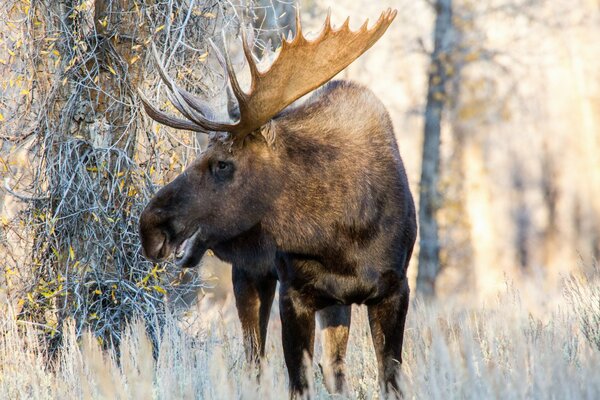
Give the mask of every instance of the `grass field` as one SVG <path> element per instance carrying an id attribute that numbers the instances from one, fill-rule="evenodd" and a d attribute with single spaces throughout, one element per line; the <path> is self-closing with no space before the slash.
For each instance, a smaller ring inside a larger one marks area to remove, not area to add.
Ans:
<path id="1" fill-rule="evenodd" d="M 519 290 L 509 288 L 488 304 L 470 304 L 462 300 L 448 300 L 427 305 L 413 300 L 406 331 L 402 372 L 406 398 L 428 399 L 483 398 L 512 399 L 599 399 L 600 394 L 600 286 L 597 275 L 565 279 L 563 294 L 524 304 Z M 114 352 L 101 351 L 95 339 L 89 335 L 76 342 L 73 327 L 67 324 L 63 349 L 55 362 L 48 362 L 43 344 L 38 341 L 35 326 L 16 325 L 6 305 L 1 316 L 3 334 L 0 339 L 0 399 L 84 398 L 103 399 L 287 399 L 287 378 L 281 349 L 279 320 L 275 306 L 269 332 L 267 360 L 264 364 L 260 384 L 256 382 L 255 371 L 249 369 L 244 360 L 239 324 L 231 300 L 218 305 L 201 300 L 183 319 L 170 319 L 160 340 L 158 356 L 155 360 L 142 323 L 133 323 L 126 334 L 121 349 L 120 364 Z M 375 362 L 364 308 L 353 309 L 353 322 L 347 360 L 352 398 L 367 399 L 378 398 Z M 316 371 L 313 388 L 315 398 L 330 399 L 319 375 Z M 316 359 L 320 350 L 317 336 Z"/>

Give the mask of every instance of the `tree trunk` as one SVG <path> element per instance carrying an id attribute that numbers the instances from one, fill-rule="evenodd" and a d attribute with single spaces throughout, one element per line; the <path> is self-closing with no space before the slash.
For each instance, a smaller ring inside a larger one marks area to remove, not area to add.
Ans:
<path id="1" fill-rule="evenodd" d="M 434 50 L 432 54 L 428 82 L 427 102 L 426 106 L 421 178 L 420 185 L 420 203 L 419 212 L 420 234 L 420 247 L 417 282 L 417 291 L 427 297 L 435 296 L 435 282 L 440 270 L 438 225 L 436 216 L 440 203 L 440 195 L 438 190 L 440 158 L 440 139 L 442 114 L 446 101 L 446 85 L 448 78 L 447 70 L 452 43 L 452 0 L 436 0 L 435 5 L 436 16 L 434 36 Z"/>

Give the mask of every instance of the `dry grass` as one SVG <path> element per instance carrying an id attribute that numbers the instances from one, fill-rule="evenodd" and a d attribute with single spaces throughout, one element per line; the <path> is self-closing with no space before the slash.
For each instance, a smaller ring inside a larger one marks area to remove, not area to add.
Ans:
<path id="1" fill-rule="evenodd" d="M 120 332 L 133 314 L 160 314 L 171 277 L 160 268 L 140 259 L 136 217 L 156 185 L 169 181 L 194 155 L 194 139 L 144 121 L 125 81 L 125 71 L 114 53 L 101 60 L 93 40 L 92 1 L 79 1 L 81 13 L 66 32 L 69 9 L 59 18 L 47 8 L 64 2 L 8 0 L 0 3 L 0 52 L 3 95 L 0 100 L 0 175 L 18 195 L 0 190 L 0 358 L 0 399 L 27 398 L 287 398 L 287 380 L 280 340 L 280 328 L 276 309 L 269 332 L 268 357 L 260 387 L 245 363 L 241 343 L 241 332 L 232 301 L 217 305 L 202 300 L 185 320 L 167 315 L 155 360 L 147 329 L 139 321 Z M 600 398 L 600 278 L 598 273 L 567 278 L 563 294 L 549 295 L 547 288 L 581 256 L 587 262 L 598 248 L 599 183 L 597 76 L 600 48 L 597 44 L 598 8 L 588 1 L 519 1 L 508 2 L 509 14 L 489 12 L 505 1 L 462 2 L 476 23 L 466 26 L 470 45 L 498 51 L 506 70 L 500 75 L 479 59 L 461 76 L 463 91 L 454 114 L 468 118 L 450 118 L 442 150 L 449 160 L 464 148 L 464 187 L 456 184 L 463 176 L 442 166 L 461 206 L 454 210 L 462 225 L 446 220 L 457 238 L 448 235 L 443 244 L 452 257 L 439 280 L 444 301 L 434 305 L 413 304 L 407 326 L 403 373 L 407 398 Z M 327 7 L 333 5 L 334 22 L 340 23 L 349 14 L 354 24 L 390 5 L 401 10 L 397 21 L 377 45 L 342 75 L 370 86 L 390 109 L 415 195 L 418 184 L 423 106 L 432 12 L 425 1 L 303 1 L 303 17 L 318 30 Z M 231 1 L 198 2 L 196 12 L 183 6 L 188 0 L 164 0 L 139 16 L 163 49 L 170 51 L 171 73 L 186 86 L 216 102 L 224 94 L 210 63 L 196 62 L 207 50 L 206 41 L 218 5 L 230 10 Z M 354 398 L 377 398 L 376 369 L 364 309 L 356 309 L 348 356 L 349 378 Z M 111 99 L 115 107 L 125 106 L 127 124 L 111 126 L 103 113 L 91 109 L 92 94 L 106 90 L 107 81 L 123 95 Z M 141 53 L 137 66 L 144 64 L 143 89 L 160 105 L 165 100 L 150 58 Z M 518 269 L 515 235 L 522 214 L 529 214 L 526 246 L 531 258 Z M 519 293 L 512 289 L 485 305 L 473 301 L 495 292 L 505 277 L 530 276 Z M 527 17 L 539 14 L 564 23 L 563 27 L 540 26 Z M 111 338 L 121 342 L 120 355 L 104 349 Z M 559 199 L 553 207 L 547 199 L 546 179 Z M 329 398 L 316 374 L 315 398 Z M 524 187 L 515 184 L 510 175 L 516 169 L 524 178 Z M 88 328 L 106 340 L 102 347 L 92 335 L 80 335 Z M 456 299 L 458 290 L 471 292 L 470 302 Z M 496 115 L 497 105 L 506 102 L 508 112 Z M 521 208 L 511 209 L 515 198 L 522 198 Z M 51 362 L 47 350 L 60 345 Z M 466 113 L 460 106 L 483 105 Z M 61 326 L 63 314 L 75 319 Z M 224 26 L 234 14 L 223 12 Z M 129 139 L 117 141 L 124 129 Z M 149 3 L 138 0 L 141 11 Z M 185 38 L 186 47 L 174 45 Z M 26 202 L 15 207 L 16 198 Z"/>
<path id="2" fill-rule="evenodd" d="M 556 398 L 591 399 L 600 398 L 599 349 L 592 339 L 599 336 L 597 297 L 577 295 L 598 289 L 598 276 L 584 276 L 569 281 L 563 297 L 552 306 L 546 305 L 537 317 L 530 310 L 537 308 L 523 305 L 516 290 L 508 290 L 490 304 L 453 304 L 449 302 L 427 305 L 414 302 L 409 315 L 402 372 L 407 398 L 449 399 L 454 398 Z M 287 379 L 281 350 L 279 320 L 274 316 L 269 333 L 267 362 L 264 366 L 260 385 L 244 360 L 238 323 L 231 301 L 219 306 L 202 301 L 190 313 L 197 321 L 190 323 L 170 319 L 163 331 L 157 358 L 153 359 L 151 343 L 141 322 L 130 325 L 123 336 L 120 364 L 114 351 L 104 351 L 89 334 L 77 341 L 73 324 L 65 323 L 64 344 L 56 361 L 49 363 L 34 326 L 17 325 L 6 307 L 1 320 L 3 334 L 0 340 L 0 398 L 131 398 L 183 399 L 287 398 Z M 354 398 L 366 399 L 377 398 L 376 371 L 364 309 L 356 308 L 348 356 L 349 378 Z M 329 398 L 319 376 L 315 374 L 315 398 Z"/>

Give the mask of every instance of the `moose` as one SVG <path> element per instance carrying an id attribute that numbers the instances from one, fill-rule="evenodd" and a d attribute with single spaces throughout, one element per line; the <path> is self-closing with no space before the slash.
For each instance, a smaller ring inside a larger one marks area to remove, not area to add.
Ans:
<path id="1" fill-rule="evenodd" d="M 283 40 L 279 55 L 267 70 L 259 70 L 242 31 L 243 50 L 250 72 L 250 90 L 242 90 L 227 51 L 221 61 L 238 107 L 230 109 L 230 121 L 218 123 L 206 101 L 178 86 L 163 68 L 156 53 L 158 69 L 171 101 L 184 118 L 161 111 L 139 92 L 145 111 L 153 120 L 174 128 L 210 134 L 208 146 L 184 172 L 158 191 L 140 215 L 140 234 L 144 255 L 157 263 L 173 254 L 177 265 L 183 268 L 198 266 L 206 250 L 212 250 L 217 257 L 232 264 L 234 293 L 248 359 L 258 361 L 264 356 L 268 320 L 278 281 L 283 350 L 292 395 L 307 395 L 317 317 L 322 330 L 324 349 L 321 365 L 330 392 L 346 391 L 345 358 L 352 304 L 367 305 L 381 388 L 388 393 L 400 393 L 398 376 L 406 315 L 409 303 L 409 289 L 406 274 L 417 232 L 414 204 L 388 112 L 371 91 L 355 83 L 330 80 L 372 46 L 382 36 L 396 16 L 396 10 L 386 10 L 370 30 L 367 22 L 357 31 L 350 30 L 348 20 L 338 29 L 333 29 L 328 14 L 322 32 L 313 40 L 307 40 L 302 33 L 299 12 L 296 16 L 297 35 L 291 41 Z M 304 103 L 291 104 L 314 90 Z"/>

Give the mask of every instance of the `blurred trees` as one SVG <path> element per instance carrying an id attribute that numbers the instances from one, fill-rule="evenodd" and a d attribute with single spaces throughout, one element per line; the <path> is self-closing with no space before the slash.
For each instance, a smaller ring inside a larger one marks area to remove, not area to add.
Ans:
<path id="1" fill-rule="evenodd" d="M 570 152 L 581 152 L 565 142 L 557 124 L 543 124 L 553 117 L 551 113 L 564 113 L 554 108 L 563 91 L 575 91 L 577 86 L 563 87 L 551 95 L 542 81 L 553 74 L 563 59 L 580 59 L 581 55 L 561 55 L 557 40 L 574 43 L 565 38 L 578 31 L 589 31 L 598 17 L 598 8 L 594 14 L 586 2 L 580 2 L 576 8 L 564 2 L 501 0 L 484 3 L 467 0 L 455 0 L 452 4 L 451 28 L 447 31 L 450 44 L 444 69 L 450 76 L 436 78 L 434 83 L 445 81 L 441 120 L 441 142 L 431 131 L 432 91 L 437 90 L 432 83 L 432 72 L 437 70 L 435 59 L 438 27 L 443 10 L 439 1 L 431 2 L 435 17 L 433 50 L 426 53 L 430 58 L 429 80 L 425 110 L 425 139 L 423 145 L 423 166 L 421 170 L 420 211 L 421 250 L 417 286 L 422 293 L 430 294 L 437 276 L 441 273 L 454 289 L 463 289 L 499 278 L 498 268 L 484 268 L 487 262 L 499 263 L 504 271 L 527 273 L 554 268 L 569 251 L 581 252 L 589 262 L 598 242 L 596 233 L 600 217 L 589 203 L 583 206 L 588 217 L 584 223 L 576 217 L 569 220 L 566 215 L 578 214 L 580 199 L 568 200 L 583 189 L 565 168 L 566 153 L 560 151 L 556 144 L 563 142 Z M 566 242 L 572 225 L 576 232 L 579 226 L 588 233 L 590 241 Z M 585 137 L 595 122 L 587 116 L 587 129 L 575 122 L 574 127 L 562 126 L 564 134 L 573 128 Z M 590 44 L 586 49 L 588 62 L 600 49 Z M 590 188 L 600 186 L 597 176 L 588 176 Z M 581 96 L 582 110 L 592 110 L 586 98 Z M 440 174 L 432 173 L 431 160 L 437 160 Z M 428 151 L 432 143 L 437 143 L 440 152 Z M 438 263 L 433 263 L 436 246 L 432 243 L 438 243 Z M 588 147 L 597 148 L 598 139 Z M 539 67 L 547 75 L 538 75 Z M 431 176 L 439 176 L 434 184 Z"/>
<path id="2" fill-rule="evenodd" d="M 435 294 L 435 283 L 440 267 L 439 250 L 440 252 L 437 212 L 440 207 L 439 186 L 440 162 L 440 144 L 442 116 L 447 100 L 447 90 L 448 78 L 451 71 L 450 54 L 452 50 L 453 40 L 452 0 L 436 0 L 434 7 L 436 14 L 434 32 L 434 48 L 431 54 L 431 63 L 429 67 L 427 98 L 425 111 L 424 138 L 422 156 L 419 204 L 420 247 L 418 267 L 417 290 L 428 297 Z"/>

